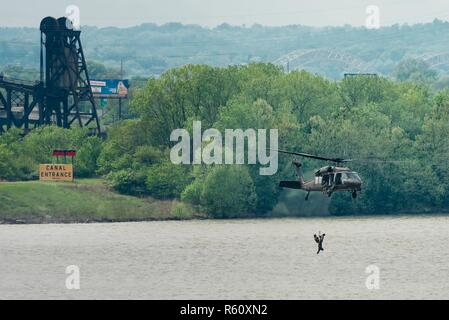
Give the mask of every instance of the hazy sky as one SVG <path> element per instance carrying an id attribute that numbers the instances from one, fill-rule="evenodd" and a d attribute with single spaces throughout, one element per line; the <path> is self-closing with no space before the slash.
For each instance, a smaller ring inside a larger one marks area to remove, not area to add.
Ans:
<path id="1" fill-rule="evenodd" d="M 63 16 L 67 5 L 74 4 L 80 8 L 81 25 L 114 26 L 124 27 L 136 25 L 147 22 L 162 24 L 168 22 L 178 22 L 199 24 L 205 26 L 215 26 L 224 22 L 234 25 L 251 25 L 255 23 L 275 26 L 291 24 L 300 24 L 314 26 L 339 25 L 350 24 L 359 26 L 364 24 L 367 16 L 365 10 L 368 5 L 377 5 L 380 9 L 380 22 L 381 26 L 399 23 L 406 23 L 429 22 L 436 18 L 443 20 L 449 20 L 449 0 L 75 0 L 71 1 L 61 0 L 0 0 L 2 7 L 0 26 L 28 26 L 37 27 L 44 16 Z"/>

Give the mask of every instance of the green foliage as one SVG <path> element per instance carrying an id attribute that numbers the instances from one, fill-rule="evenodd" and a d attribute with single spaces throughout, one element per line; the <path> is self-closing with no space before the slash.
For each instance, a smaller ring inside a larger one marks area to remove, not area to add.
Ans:
<path id="1" fill-rule="evenodd" d="M 147 122 L 143 120 L 127 120 L 112 126 L 108 129 L 108 138 L 103 144 L 102 151 L 98 159 L 98 172 L 106 176 L 109 185 L 116 190 L 122 193 L 129 194 L 148 194 L 156 198 L 162 199 L 179 198 L 186 185 L 190 183 L 189 173 L 185 168 L 167 163 L 168 155 L 164 147 L 157 146 L 155 142 L 155 136 L 148 132 Z"/>
<path id="2" fill-rule="evenodd" d="M 431 69 L 429 65 L 424 61 L 416 59 L 407 59 L 398 64 L 394 71 L 394 75 L 398 80 L 403 81 L 427 82 L 436 80 L 437 76 L 437 72 Z"/>
<path id="3" fill-rule="evenodd" d="M 39 163 L 51 163 L 57 160 L 52 155 L 52 151 L 56 149 L 77 150 L 77 155 L 74 159 L 74 169 L 76 177 L 89 177 L 95 175 L 97 167 L 97 159 L 101 152 L 101 141 L 100 137 L 88 136 L 88 129 L 74 128 L 69 130 L 60 128 L 53 126 L 49 126 L 34 130 L 23 139 L 22 150 L 23 153 L 36 168 Z M 60 158 L 59 161 L 66 161 Z"/>
<path id="4" fill-rule="evenodd" d="M 203 189 L 203 179 L 197 177 L 194 181 L 185 188 L 181 195 L 181 200 L 188 202 L 194 205 L 200 205 L 201 203 L 201 196 Z"/>
<path id="5" fill-rule="evenodd" d="M 253 129 L 258 129 L 273 128 L 275 120 L 273 109 L 265 100 L 259 99 L 253 102 L 249 103 L 241 99 L 240 99 L 230 101 L 230 102 L 220 110 L 219 119 L 214 127 L 221 130 L 230 129 L 240 129 L 245 130 L 250 128 Z"/>
<path id="6" fill-rule="evenodd" d="M 224 132 L 225 129 L 254 129 L 277 128 L 277 116 L 272 107 L 264 99 L 258 99 L 250 104 L 242 99 L 238 99 L 231 101 L 221 109 L 218 122 L 214 126 Z M 279 194 L 277 186 L 278 181 L 272 177 L 260 176 L 259 167 L 254 165 L 248 168 L 253 184 L 254 182 L 257 197 L 256 208 L 255 212 L 260 215 L 270 211 L 276 205 Z M 193 183 L 186 192 L 191 198 L 194 204 L 197 202 L 197 190 Z M 249 151 L 246 145 L 245 154 Z"/>
<path id="7" fill-rule="evenodd" d="M 170 134 L 174 129 L 186 127 L 189 119 L 202 119 L 205 126 L 211 126 L 215 121 L 218 115 L 218 108 L 226 103 L 231 96 L 236 93 L 238 88 L 237 75 L 238 69 L 234 68 L 221 69 L 202 65 L 187 65 L 180 68 L 170 70 L 164 73 L 157 79 L 150 79 L 145 88 L 137 92 L 131 107 L 140 115 L 151 136 L 155 139 L 156 144 L 170 146 Z"/>
<path id="8" fill-rule="evenodd" d="M 2 144 L 0 144 L 0 180 L 3 179 L 10 179 L 15 176 L 16 167 L 13 154 L 7 147 L 6 145 Z"/>
<path id="9" fill-rule="evenodd" d="M 116 170 L 146 168 L 147 175 L 145 193 L 161 198 L 180 198 L 217 217 L 240 216 L 250 213 L 261 216 L 269 214 L 278 202 L 281 193 L 278 187 L 279 179 L 295 179 L 290 157 L 280 156 L 278 174 L 274 176 L 260 176 L 258 165 L 241 165 L 238 170 L 225 167 L 210 168 L 198 167 L 191 172 L 182 172 L 163 163 L 168 159 L 167 149 L 172 143 L 168 140 L 172 129 L 185 128 L 191 131 L 192 120 L 202 120 L 203 130 L 213 127 L 223 131 L 227 129 L 279 129 L 279 148 L 297 150 L 328 156 L 343 156 L 351 158 L 379 158 L 399 161 L 388 164 L 352 164 L 352 168 L 360 173 L 364 182 L 362 195 L 354 202 L 348 194 L 336 194 L 332 199 L 329 210 L 334 214 L 369 214 L 416 210 L 426 211 L 443 204 L 449 197 L 449 171 L 444 164 L 449 152 L 445 139 L 449 133 L 449 95 L 446 90 L 434 94 L 426 85 L 419 82 L 396 82 L 377 76 L 351 76 L 335 83 L 303 71 L 284 73 L 275 66 L 267 64 L 250 64 L 245 66 L 221 68 L 190 65 L 164 73 L 160 78 L 151 79 L 146 87 L 140 90 L 132 103 L 141 118 L 112 127 L 99 161 L 101 169 L 106 173 Z M 305 159 L 304 166 L 305 172 L 312 172 L 325 163 Z M 249 203 L 240 198 L 241 193 L 248 197 Z M 224 190 L 241 190 L 234 192 Z"/>
<path id="10" fill-rule="evenodd" d="M 334 112 L 336 103 L 340 104 L 340 98 L 335 83 L 317 75 L 313 75 L 305 71 L 293 71 L 286 75 L 277 77 L 273 85 L 273 92 L 272 96 L 276 98 L 274 105 L 278 104 L 288 106 L 291 111 L 301 123 L 305 122 L 312 116 L 318 112 L 322 113 L 329 112 Z"/>
<path id="11" fill-rule="evenodd" d="M 279 129 L 279 149 L 297 150 L 321 155 L 360 159 L 378 158 L 395 161 L 388 163 L 351 163 L 350 168 L 359 172 L 363 182 L 363 192 L 354 202 L 349 194 L 335 194 L 330 202 L 329 212 L 336 215 L 359 214 L 386 214 L 411 211 L 425 212 L 444 208 L 449 199 L 449 145 L 446 140 L 449 135 L 449 90 L 436 91 L 417 78 L 405 76 L 406 70 L 401 71 L 404 82 L 376 76 L 349 76 L 340 81 L 331 81 L 304 71 L 284 72 L 272 64 L 252 63 L 247 65 L 222 68 L 200 65 L 187 65 L 164 73 L 158 78 L 153 78 L 143 87 L 138 90 L 132 100 L 132 107 L 139 119 L 126 120 L 108 127 L 106 140 L 102 143 L 97 137 L 90 137 L 81 129 L 67 130 L 51 127 L 41 128 L 24 137 L 16 129 L 0 136 L 0 179 L 17 179 L 34 176 L 38 163 L 50 161 L 53 148 L 77 148 L 76 169 L 77 175 L 89 176 L 96 172 L 105 176 L 110 186 L 121 193 L 150 196 L 160 199 L 179 199 L 215 217 L 267 216 L 282 198 L 278 185 L 280 180 L 295 179 L 290 157 L 280 155 L 278 173 L 273 176 L 260 176 L 259 165 L 219 166 L 182 166 L 169 163 L 170 135 L 173 129 L 184 128 L 191 132 L 193 120 L 201 120 L 203 129 L 216 128 L 222 132 L 226 129 Z M 304 158 L 304 171 L 310 175 L 326 163 Z M 181 215 L 184 209 L 173 208 Z"/>
<path id="12" fill-rule="evenodd" d="M 195 216 L 195 211 L 193 207 L 189 204 L 187 203 L 175 202 L 172 206 L 171 210 L 171 214 L 173 218 L 178 219 L 186 219 Z"/>
<path id="13" fill-rule="evenodd" d="M 5 179 L 13 181 L 16 180 L 27 179 L 31 177 L 32 173 L 35 168 L 31 159 L 26 156 L 23 151 L 23 142 L 21 129 L 13 128 L 0 136 L 0 145 L 3 145 L 2 158 L 2 170 L 0 170 L 0 179 Z"/>
<path id="14" fill-rule="evenodd" d="M 108 79 L 119 79 L 123 78 L 119 69 L 116 69 L 108 68 L 103 64 L 97 61 L 88 61 L 87 64 L 88 69 L 90 78 L 93 79 L 97 80 Z"/>
<path id="15" fill-rule="evenodd" d="M 154 197 L 160 199 L 166 199 L 179 198 L 182 192 L 191 181 L 191 179 L 185 167 L 168 163 L 161 163 L 149 167 L 146 178 L 146 188 L 148 193 Z"/>
<path id="16" fill-rule="evenodd" d="M 147 128 L 141 120 L 126 120 L 109 127 L 107 132 L 108 138 L 103 144 L 102 151 L 98 159 L 98 173 L 104 175 L 112 171 L 130 168 L 138 169 L 147 162 L 151 164 L 159 161 L 162 156 L 162 152 L 151 146 L 153 142 L 152 136 L 148 132 Z M 137 153 L 135 158 L 133 155 Z"/>
<path id="17" fill-rule="evenodd" d="M 9 131 L 0 137 L 0 144 L 4 143 L 7 146 L 9 157 L 13 162 L 13 166 L 7 166 L 11 168 L 13 174 L 6 178 L 14 180 L 17 179 L 28 179 L 36 177 L 39 164 L 48 163 L 53 163 L 57 160 L 51 155 L 54 149 L 77 150 L 77 155 L 74 160 L 74 169 L 76 177 L 90 177 L 95 175 L 97 168 L 97 159 L 101 152 L 101 139 L 93 136 L 88 136 L 88 129 L 75 128 L 70 130 L 59 128 L 55 126 L 45 126 L 31 131 L 31 132 L 22 138 L 22 132 L 18 129 Z M 61 157 L 60 162 L 65 161 Z M 66 161 L 71 161 L 69 157 Z"/>
<path id="18" fill-rule="evenodd" d="M 101 179 L 79 179 L 69 183 L 57 182 L 53 183 L 49 182 L 44 183 L 32 181 L 24 182 L 0 182 L 0 222 L 12 222 L 19 220 L 29 223 L 83 223 L 96 221 L 101 222 L 110 222 L 170 219 L 188 219 L 201 216 L 187 204 L 183 206 L 178 204 L 171 211 L 172 203 L 164 201 L 157 201 L 117 194 L 104 186 Z"/>
<path id="19" fill-rule="evenodd" d="M 201 196 L 201 202 L 207 212 L 216 218 L 226 218 L 239 217 L 254 213 L 256 206 L 257 197 L 254 185 L 247 169 L 241 166 L 218 166 L 211 170 L 204 180 L 204 184 Z"/>
<path id="20" fill-rule="evenodd" d="M 131 169 L 121 169 L 121 170 L 110 172 L 106 177 L 107 182 L 108 186 L 119 192 L 124 194 L 135 195 L 143 195 L 146 191 L 146 187 L 145 182 L 146 176 L 144 172 L 140 171 L 135 171 Z"/>
<path id="21" fill-rule="evenodd" d="M 74 167 L 75 173 L 77 177 L 90 177 L 94 175 L 97 169 L 97 160 L 101 152 L 101 139 L 96 136 L 92 136 L 84 139 L 78 148 L 77 155 L 74 160 Z"/>

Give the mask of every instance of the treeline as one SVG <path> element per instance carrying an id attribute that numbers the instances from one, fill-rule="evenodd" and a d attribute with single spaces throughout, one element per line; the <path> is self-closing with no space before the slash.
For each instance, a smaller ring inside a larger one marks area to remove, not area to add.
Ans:
<path id="1" fill-rule="evenodd" d="M 158 75 L 171 68 L 189 64 L 206 64 L 214 66 L 223 66 L 256 62 L 271 62 L 292 51 L 300 49 L 323 49 L 332 50 L 350 55 L 359 62 L 369 65 L 369 72 L 377 72 L 389 76 L 393 74 L 397 65 L 402 61 L 426 55 L 449 52 L 449 23 L 437 19 L 433 23 L 411 25 L 395 25 L 374 30 L 349 26 L 317 28 L 299 25 L 276 27 L 258 25 L 248 26 L 232 26 L 225 23 L 213 28 L 206 28 L 196 25 L 185 25 L 178 23 L 169 23 L 162 25 L 148 23 L 128 28 L 112 28 L 82 27 L 82 43 L 88 60 L 100 61 L 109 67 L 118 69 L 122 59 L 130 76 L 143 76 Z M 29 68 L 39 68 L 39 32 L 37 28 L 0 28 L 0 71 L 8 66 L 20 65 Z M 354 72 L 354 66 L 337 59 L 331 60 L 325 55 L 305 65 L 308 71 L 339 80 L 345 72 Z M 437 72 L 447 74 L 449 69 L 448 64 L 438 63 L 435 67 Z"/>
<path id="2" fill-rule="evenodd" d="M 396 81 L 374 76 L 355 76 L 333 81 L 302 71 L 287 73 L 270 63 L 220 68 L 202 65 L 189 65 L 167 71 L 157 78 L 150 79 L 145 86 L 135 92 L 130 107 L 136 117 L 107 127 L 108 138 L 104 142 L 80 129 L 68 131 L 53 127 L 39 129 L 24 137 L 13 131 L 0 136 L 0 178 L 7 179 L 34 177 L 37 163 L 50 161 L 52 148 L 72 147 L 80 150 L 76 165 L 77 175 L 103 175 L 111 187 L 121 193 L 165 199 L 183 199 L 179 210 L 200 210 L 216 217 L 270 216 L 282 193 L 277 184 L 282 179 L 295 179 L 290 156 L 280 156 L 278 174 L 271 176 L 260 176 L 258 165 L 175 165 L 170 162 L 169 151 L 175 142 L 169 141 L 173 129 L 184 128 L 191 132 L 193 120 L 201 120 L 203 129 L 216 128 L 222 132 L 226 129 L 279 129 L 279 148 L 307 152 L 325 156 L 361 159 L 373 158 L 389 160 L 389 163 L 353 163 L 350 167 L 360 173 L 364 184 L 361 196 L 355 201 L 347 194 L 334 194 L 329 208 L 332 214 L 391 214 L 401 212 L 432 212 L 445 210 L 449 195 L 449 147 L 447 141 L 449 130 L 449 90 L 436 91 L 423 82 Z M 304 159 L 306 178 L 312 177 L 315 169 L 327 163 Z M 301 191 L 296 191 L 298 199 L 303 196 Z"/>

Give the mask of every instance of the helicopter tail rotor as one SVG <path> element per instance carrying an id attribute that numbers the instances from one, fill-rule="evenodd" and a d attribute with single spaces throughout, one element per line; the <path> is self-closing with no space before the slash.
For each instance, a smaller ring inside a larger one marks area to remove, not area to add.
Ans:
<path id="1" fill-rule="evenodd" d="M 302 170 L 302 164 L 300 160 L 298 159 L 294 159 L 291 163 L 295 166 L 297 179 L 296 181 L 281 181 L 279 185 L 279 187 L 285 188 L 296 189 L 302 189 L 302 188 L 304 184 L 304 178 Z"/>
<path id="2" fill-rule="evenodd" d="M 294 159 L 292 162 L 292 163 L 295 167 L 297 179 L 301 185 L 304 185 L 304 178 L 302 170 L 302 164 L 300 160 L 298 159 Z"/>

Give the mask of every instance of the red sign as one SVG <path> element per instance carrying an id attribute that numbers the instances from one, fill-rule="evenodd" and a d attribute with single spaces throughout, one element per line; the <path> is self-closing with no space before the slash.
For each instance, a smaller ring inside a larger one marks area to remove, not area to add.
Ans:
<path id="1" fill-rule="evenodd" d="M 53 156 L 54 156 L 75 157 L 76 155 L 76 151 L 74 150 L 54 150 L 53 152 Z"/>

